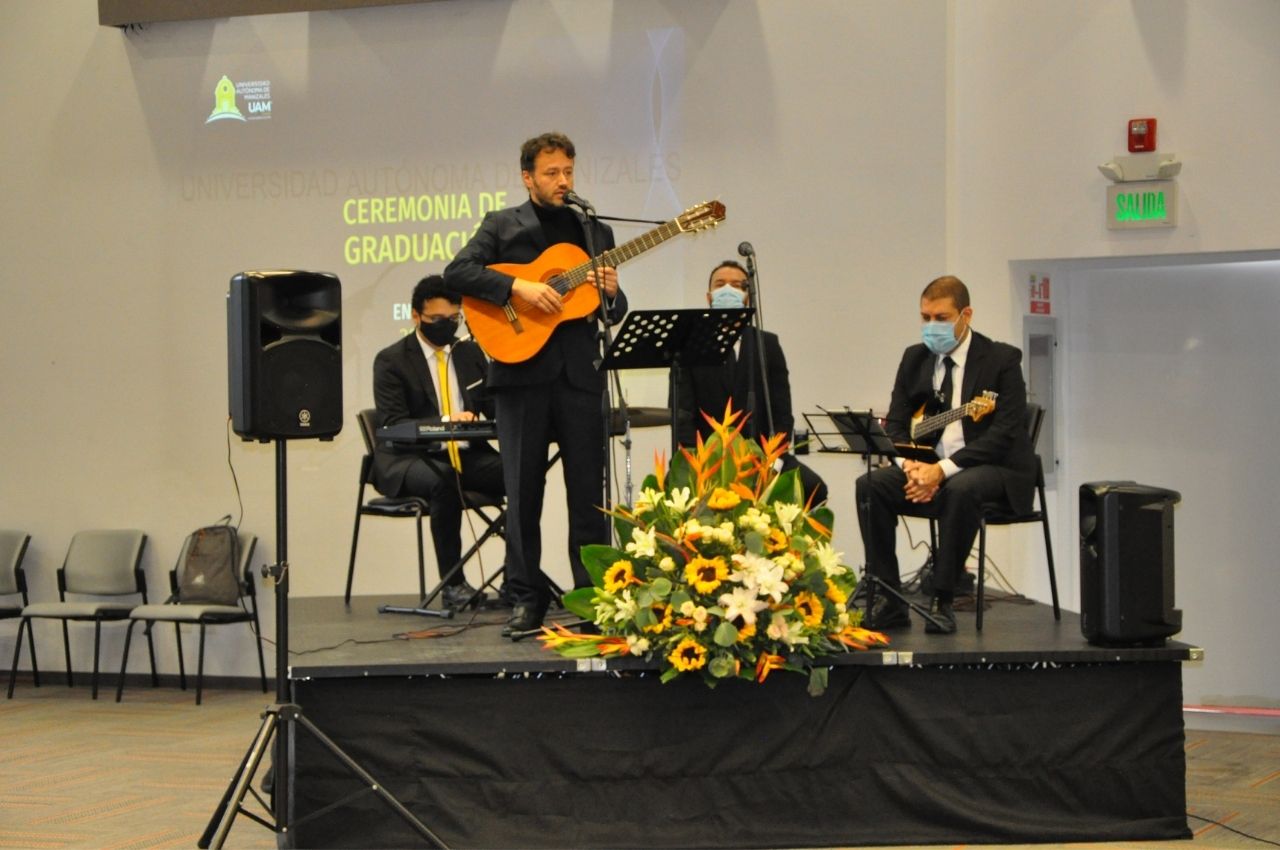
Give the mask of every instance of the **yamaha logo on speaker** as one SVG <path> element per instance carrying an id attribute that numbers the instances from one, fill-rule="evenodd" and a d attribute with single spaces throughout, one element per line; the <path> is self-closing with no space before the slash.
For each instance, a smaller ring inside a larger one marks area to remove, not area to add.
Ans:
<path id="1" fill-rule="evenodd" d="M 298 412 L 298 422 L 300 427 L 307 428 L 311 426 L 311 414 L 310 410 L 304 408 Z"/>

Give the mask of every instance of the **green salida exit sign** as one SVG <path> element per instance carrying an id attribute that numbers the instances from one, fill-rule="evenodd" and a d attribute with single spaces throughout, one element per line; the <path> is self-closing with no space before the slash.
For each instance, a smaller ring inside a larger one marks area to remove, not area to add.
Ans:
<path id="1" fill-rule="evenodd" d="M 1177 183 L 1173 180 L 1116 183 L 1108 187 L 1106 210 L 1108 229 L 1166 228 L 1177 226 Z"/>

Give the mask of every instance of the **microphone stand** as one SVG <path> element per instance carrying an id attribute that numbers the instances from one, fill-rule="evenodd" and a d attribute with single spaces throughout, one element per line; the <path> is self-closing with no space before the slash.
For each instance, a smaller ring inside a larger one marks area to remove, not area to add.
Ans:
<path id="1" fill-rule="evenodd" d="M 749 364 L 747 410 L 754 412 L 756 384 L 753 372 L 758 364 L 764 396 L 766 437 L 772 437 L 775 433 L 772 404 L 769 385 L 768 359 L 764 343 L 762 309 L 759 293 L 758 279 L 754 251 L 747 251 L 744 255 L 747 262 L 748 278 L 747 282 L 751 306 L 755 309 L 752 321 L 756 352 L 755 360 Z M 741 253 L 744 246 L 739 247 Z"/>
<path id="2" fill-rule="evenodd" d="M 584 236 L 592 274 L 598 297 L 597 330 L 598 356 L 594 363 L 598 371 L 601 367 L 605 354 L 612 343 L 609 321 L 607 297 L 603 284 L 601 269 L 595 248 L 593 226 L 596 220 L 595 210 L 588 203 L 575 204 L 581 212 Z M 602 482 L 603 498 L 601 503 L 606 511 L 612 508 L 611 492 L 612 450 L 611 428 L 612 422 L 612 410 L 609 381 L 606 375 L 606 387 L 601 399 L 603 428 L 603 448 L 604 466 Z M 630 426 L 624 404 L 621 414 L 625 432 L 629 433 Z M 609 523 L 611 537 L 613 524 Z"/>

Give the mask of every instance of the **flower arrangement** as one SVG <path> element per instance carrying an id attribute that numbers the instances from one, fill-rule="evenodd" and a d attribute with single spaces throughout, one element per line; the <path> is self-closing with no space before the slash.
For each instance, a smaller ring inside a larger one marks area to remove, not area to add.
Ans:
<path id="1" fill-rule="evenodd" d="M 711 687 L 723 680 L 739 678 L 763 682 L 774 669 L 807 673 L 810 693 L 819 694 L 826 688 L 827 667 L 813 665 L 816 658 L 889 642 L 885 635 L 859 628 L 861 613 L 846 607 L 855 579 L 830 544 L 833 515 L 825 505 L 804 504 L 797 471 L 775 472 L 776 463 L 788 449 L 782 433 L 754 443 L 741 435 L 746 417 L 727 407 L 721 421 L 705 415 L 713 435 L 674 456 L 668 469 L 660 455 L 635 504 L 610 510 L 623 549 L 603 545 L 583 546 L 582 558 L 595 586 L 573 590 L 564 596 L 565 607 L 597 626 L 600 634 L 578 634 L 562 627 L 544 628 L 540 641 L 566 657 L 641 656 L 662 661 L 662 681 L 695 672 Z"/>

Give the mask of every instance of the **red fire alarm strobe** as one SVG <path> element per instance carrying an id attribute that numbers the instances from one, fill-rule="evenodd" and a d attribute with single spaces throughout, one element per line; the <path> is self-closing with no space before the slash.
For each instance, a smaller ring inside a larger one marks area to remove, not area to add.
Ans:
<path id="1" fill-rule="evenodd" d="M 1138 118 L 1128 121 L 1128 150 L 1132 153 L 1156 151 L 1157 143 L 1157 118 Z"/>

